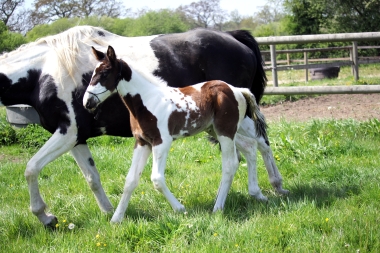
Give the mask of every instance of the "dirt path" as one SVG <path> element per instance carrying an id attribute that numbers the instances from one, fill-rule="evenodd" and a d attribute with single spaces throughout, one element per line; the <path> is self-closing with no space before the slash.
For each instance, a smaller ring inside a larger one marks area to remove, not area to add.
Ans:
<path id="1" fill-rule="evenodd" d="M 373 118 L 380 119 L 380 94 L 339 94 L 335 95 L 325 95 L 314 98 L 308 98 L 293 102 L 284 102 L 284 103 L 272 106 L 262 106 L 261 109 L 269 122 L 278 121 L 281 119 L 288 121 L 308 121 L 312 119 L 343 119 L 350 118 L 363 121 Z"/>

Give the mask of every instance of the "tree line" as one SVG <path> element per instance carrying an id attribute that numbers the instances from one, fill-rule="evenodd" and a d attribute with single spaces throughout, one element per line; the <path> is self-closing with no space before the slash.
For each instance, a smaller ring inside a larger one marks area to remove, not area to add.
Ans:
<path id="1" fill-rule="evenodd" d="M 188 5 L 181 5 L 175 9 L 168 9 L 154 10 L 144 9 L 133 12 L 120 1 L 112 0 L 34 0 L 30 9 L 25 7 L 25 0 L 0 0 L 0 52 L 12 50 L 20 45 L 48 35 L 56 34 L 76 25 L 90 25 L 103 27 L 111 32 L 124 36 L 140 36 L 165 33 L 183 32 L 196 27 L 203 27 L 221 30 L 247 29 L 256 37 L 267 36 L 302 35 L 311 34 L 379 31 L 380 17 L 380 0 L 334 0 L 270 0 L 256 12 L 249 16 L 242 16 L 236 11 L 228 12 L 220 7 L 220 0 L 202 0 L 193 2 Z M 282 48 L 292 48 L 302 47 L 306 45 L 283 45 Z M 312 47 L 322 46 L 317 43 L 307 46 Z"/>

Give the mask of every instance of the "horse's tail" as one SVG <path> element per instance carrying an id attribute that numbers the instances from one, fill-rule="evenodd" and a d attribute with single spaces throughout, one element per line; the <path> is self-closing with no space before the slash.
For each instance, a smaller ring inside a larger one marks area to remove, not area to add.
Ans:
<path id="1" fill-rule="evenodd" d="M 240 90 L 246 101 L 247 105 L 247 110 L 246 115 L 250 117 L 253 121 L 256 129 L 256 135 L 260 137 L 261 135 L 268 143 L 267 132 L 267 126 L 266 122 L 265 117 L 261 112 L 254 96 L 248 89 L 241 88 Z"/>
<path id="2" fill-rule="evenodd" d="M 267 77 L 264 68 L 265 62 L 263 61 L 261 53 L 257 42 L 250 32 L 246 30 L 236 30 L 234 31 L 228 31 L 227 33 L 234 37 L 237 40 L 251 49 L 254 55 L 256 62 L 256 68 L 255 72 L 254 79 L 252 85 L 250 89 L 254 95 L 258 104 L 259 104 L 264 92 L 265 88 L 267 84 Z"/>

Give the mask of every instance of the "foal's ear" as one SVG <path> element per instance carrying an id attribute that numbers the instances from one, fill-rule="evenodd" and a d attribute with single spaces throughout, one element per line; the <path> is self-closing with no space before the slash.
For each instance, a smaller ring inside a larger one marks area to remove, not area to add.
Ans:
<path id="1" fill-rule="evenodd" d="M 115 51 L 112 46 L 108 46 L 107 55 L 108 58 L 111 63 L 113 63 L 117 62 L 117 59 Z"/>
<path id="2" fill-rule="evenodd" d="M 92 46 L 92 51 L 94 55 L 98 61 L 103 61 L 105 57 L 105 54 L 104 53 L 97 50 L 93 47 Z"/>

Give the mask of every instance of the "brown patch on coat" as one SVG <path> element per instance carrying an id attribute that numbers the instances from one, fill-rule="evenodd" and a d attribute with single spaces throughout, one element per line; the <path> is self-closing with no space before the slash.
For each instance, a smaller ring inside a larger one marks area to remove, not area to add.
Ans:
<path id="1" fill-rule="evenodd" d="M 190 118 L 188 122 L 188 126 L 185 126 L 187 113 L 177 111 L 172 113 L 169 118 L 168 126 L 170 134 L 178 134 L 180 130 L 187 130 L 191 134 L 200 128 L 204 129 L 206 124 L 214 118 L 213 126 L 216 133 L 233 139 L 236 133 L 239 118 L 238 103 L 231 88 L 224 82 L 220 81 L 209 81 L 202 86 L 200 91 L 190 86 L 189 87 L 179 88 L 179 91 L 186 96 L 191 96 L 199 110 L 190 112 Z M 197 129 L 192 129 L 192 124 L 197 123 Z"/>
<path id="2" fill-rule="evenodd" d="M 153 147 L 162 143 L 162 139 L 159 130 L 157 126 L 157 119 L 146 107 L 143 103 L 140 95 L 138 94 L 134 96 L 127 94 L 126 96 L 122 97 L 122 99 L 128 108 L 130 112 L 130 117 L 131 129 L 134 136 L 137 142 L 142 146 L 147 144 L 151 144 Z"/>

